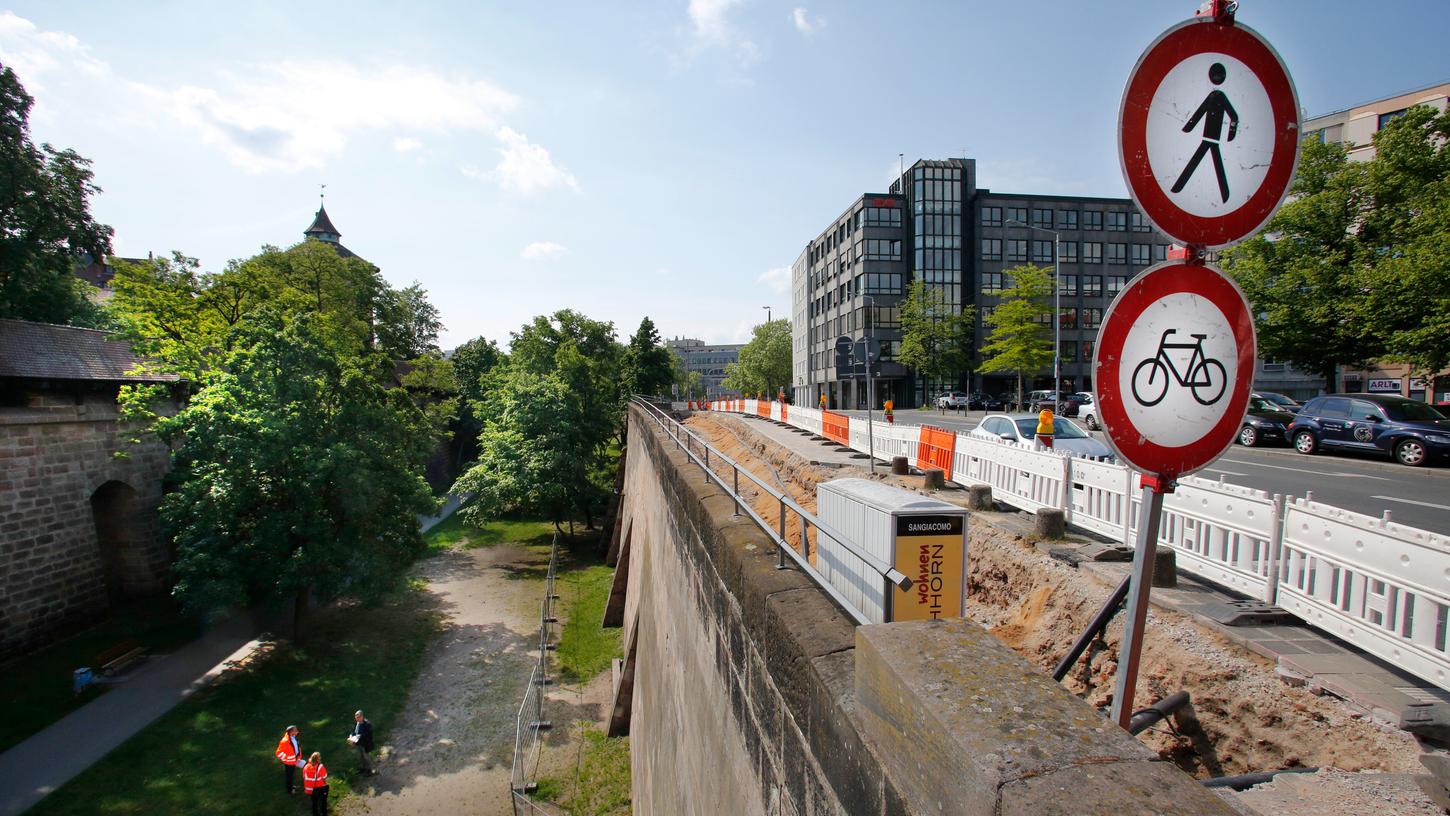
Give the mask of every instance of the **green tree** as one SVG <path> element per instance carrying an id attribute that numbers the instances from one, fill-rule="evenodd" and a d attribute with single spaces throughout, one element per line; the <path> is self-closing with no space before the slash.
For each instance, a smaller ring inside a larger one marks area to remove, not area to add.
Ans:
<path id="1" fill-rule="evenodd" d="M 778 390 L 790 383 L 791 371 L 791 327 L 789 319 L 767 321 L 754 327 L 751 340 L 740 349 L 738 361 L 727 366 L 726 377 L 722 384 L 727 388 L 750 394 L 762 393 L 773 399 Z"/>
<path id="2" fill-rule="evenodd" d="M 626 396 L 634 394 L 666 396 L 673 378 L 673 353 L 661 343 L 660 337 L 652 320 L 646 316 L 641 321 L 636 333 L 632 336 L 624 351 L 623 366 L 624 392 Z"/>
<path id="3" fill-rule="evenodd" d="M 983 360 L 979 369 L 985 372 L 1014 371 L 1017 377 L 1017 402 L 1022 403 L 1024 373 L 1037 370 L 1052 361 L 1053 349 L 1048 325 L 1042 318 L 1051 318 L 1052 312 L 1046 305 L 1046 298 L 1052 293 L 1053 281 L 1046 269 L 1030 264 L 1004 270 L 1014 283 L 1001 293 L 999 304 L 986 315 L 985 320 L 991 331 L 982 350 Z"/>
<path id="4" fill-rule="evenodd" d="M 416 517 L 435 507 L 421 470 L 433 447 L 428 419 L 403 390 L 383 387 L 392 364 L 379 355 L 343 356 L 325 340 L 324 320 L 316 314 L 285 315 L 269 308 L 245 319 L 219 373 L 175 416 L 159 420 L 158 431 L 174 450 L 174 489 L 163 501 L 162 514 L 176 544 L 175 593 L 192 610 L 214 611 L 267 599 L 292 601 L 298 629 L 309 597 L 374 599 L 399 581 L 403 567 L 423 548 Z"/>
<path id="5" fill-rule="evenodd" d="M 915 369 L 930 380 L 947 380 L 955 378 L 970 367 L 974 343 L 973 308 L 965 305 L 959 312 L 950 305 L 940 287 L 929 286 L 919 278 L 911 283 L 899 307 L 902 336 L 897 358 L 902 364 Z"/>
<path id="6" fill-rule="evenodd" d="M 484 376 L 507 360 L 495 341 L 479 337 L 466 342 L 454 350 L 451 358 L 454 365 L 456 378 L 460 392 L 466 400 L 473 401 L 482 399 L 484 391 L 483 382 Z"/>
<path id="7" fill-rule="evenodd" d="M 1221 254 L 1223 267 L 1238 283 L 1255 310 L 1259 354 L 1265 357 L 1286 361 L 1304 370 L 1322 373 L 1329 388 L 1335 390 L 1335 368 L 1341 364 L 1364 363 L 1384 351 L 1377 322 L 1351 319 L 1351 315 L 1365 312 L 1361 276 L 1365 250 L 1355 226 L 1369 206 L 1368 169 L 1365 164 L 1350 161 L 1342 145 L 1322 144 L 1311 138 L 1303 142 L 1297 174 L 1288 200 L 1259 235 Z"/>
<path id="8" fill-rule="evenodd" d="M 426 291 L 416 282 L 402 289 L 385 288 L 380 292 L 377 305 L 376 336 L 378 347 L 392 359 L 405 360 L 438 353 L 437 336 L 442 327 L 439 311 L 428 299 Z"/>
<path id="9" fill-rule="evenodd" d="M 72 150 L 57 150 L 48 144 L 34 145 L 27 122 L 34 101 L 11 68 L 0 66 L 0 226 L 0 317 L 64 324 L 97 325 L 102 316 L 86 297 L 88 286 L 74 275 L 75 267 L 86 256 L 103 260 L 111 251 L 112 228 L 92 219 L 89 198 L 101 191 L 94 181 L 89 161 Z"/>

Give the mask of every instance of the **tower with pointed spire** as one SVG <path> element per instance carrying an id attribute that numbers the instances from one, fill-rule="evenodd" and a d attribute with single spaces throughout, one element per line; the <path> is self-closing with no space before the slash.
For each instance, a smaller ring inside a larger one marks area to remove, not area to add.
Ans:
<path id="1" fill-rule="evenodd" d="M 308 239 L 314 239 L 331 244 L 342 257 L 352 257 L 356 255 L 340 243 L 340 233 L 332 223 L 325 209 L 325 202 L 321 201 L 312 223 L 304 232 L 304 237 Z"/>

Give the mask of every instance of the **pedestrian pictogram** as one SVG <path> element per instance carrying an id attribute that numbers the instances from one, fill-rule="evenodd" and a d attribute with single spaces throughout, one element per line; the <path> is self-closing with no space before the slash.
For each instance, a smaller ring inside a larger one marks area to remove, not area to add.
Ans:
<path id="1" fill-rule="evenodd" d="M 1200 120 L 1203 120 L 1203 139 L 1193 156 L 1172 188 L 1172 193 L 1180 193 L 1191 178 L 1203 157 L 1211 155 L 1214 169 L 1222 200 L 1227 203 L 1229 196 L 1229 189 L 1219 143 L 1220 139 L 1231 142 L 1235 138 L 1239 120 L 1238 115 L 1224 92 L 1216 88 L 1208 94 L 1183 129 L 1185 133 L 1193 132 Z M 1222 63 L 1215 62 L 1208 70 L 1210 81 L 1216 86 L 1223 84 L 1228 72 Z M 1226 139 L 1221 135 L 1225 117 L 1229 118 L 1229 128 Z"/>
<path id="2" fill-rule="evenodd" d="M 1125 178 L 1134 201 L 1159 230 L 1187 245 L 1209 248 L 1231 245 L 1257 232 L 1285 197 L 1295 172 L 1300 134 L 1297 97 L 1290 76 L 1272 47 L 1250 29 L 1228 18 L 1212 16 L 1188 21 L 1168 30 L 1144 52 L 1127 83 L 1120 113 L 1119 143 Z"/>

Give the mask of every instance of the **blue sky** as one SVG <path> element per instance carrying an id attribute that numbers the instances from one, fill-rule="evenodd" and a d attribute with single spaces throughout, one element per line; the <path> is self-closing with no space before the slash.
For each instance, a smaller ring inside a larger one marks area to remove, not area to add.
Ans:
<path id="1" fill-rule="evenodd" d="M 327 3 L 219 2 L 86 3 L 49 1 L 12 5 L 0 18 L 0 61 L 14 67 L 36 99 L 33 135 L 91 157 L 104 194 L 95 201 L 96 216 L 115 227 L 118 255 L 181 250 L 214 270 L 267 244 L 293 244 L 316 210 L 318 184 L 327 184 L 328 210 L 349 247 L 375 263 L 394 284 L 420 280 L 444 314 L 446 348 L 480 334 L 500 340 L 534 315 L 567 306 L 615 323 L 624 339 L 647 313 L 665 334 L 741 343 L 768 304 L 788 314 L 786 270 L 806 242 L 862 192 L 884 190 L 898 159 L 967 155 L 978 160 L 980 185 L 996 190 L 1123 196 L 1115 148 L 1116 111 L 1127 72 L 1158 32 L 1193 13 L 1192 1 L 871 3 L 680 0 L 656 3 Z M 1245 0 L 1239 17 L 1273 42 L 1293 74 L 1303 109 L 1314 115 L 1450 78 L 1442 36 L 1450 21 L 1450 3 Z"/>

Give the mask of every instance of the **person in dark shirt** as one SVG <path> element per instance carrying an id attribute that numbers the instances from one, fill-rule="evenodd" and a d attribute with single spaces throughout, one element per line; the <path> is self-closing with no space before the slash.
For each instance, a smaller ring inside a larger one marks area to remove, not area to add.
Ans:
<path id="1" fill-rule="evenodd" d="M 364 716 L 363 711 L 359 710 L 354 714 L 355 724 L 351 734 L 348 739 L 356 748 L 358 752 L 362 771 L 367 774 L 374 776 L 377 772 L 369 756 L 374 749 L 373 726 Z"/>

